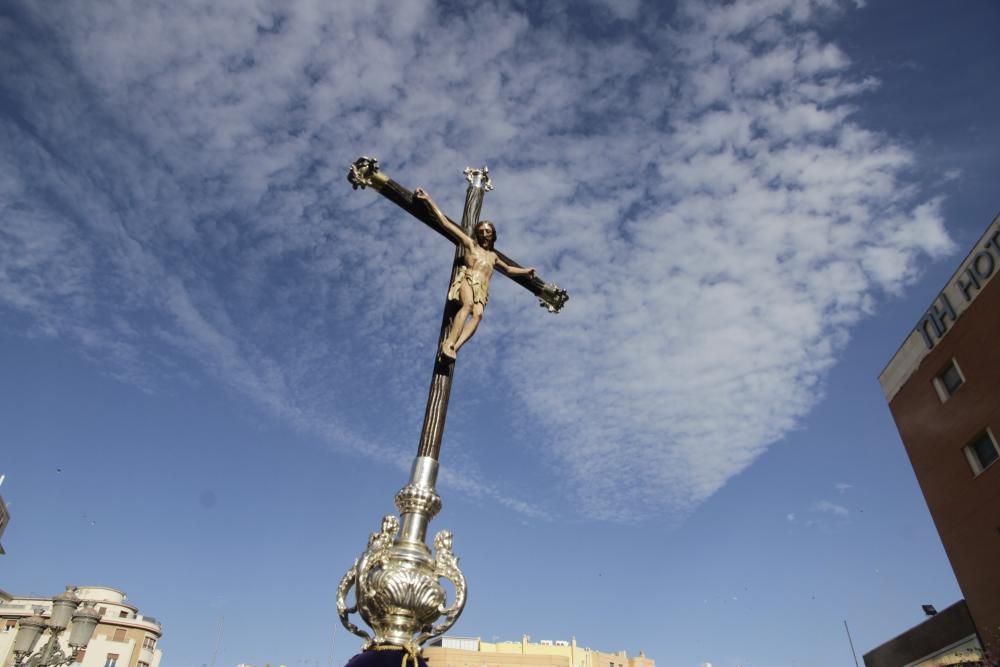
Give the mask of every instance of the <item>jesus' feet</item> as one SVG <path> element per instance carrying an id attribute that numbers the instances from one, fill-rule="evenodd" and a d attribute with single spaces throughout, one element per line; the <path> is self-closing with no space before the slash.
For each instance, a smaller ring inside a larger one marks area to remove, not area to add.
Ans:
<path id="1" fill-rule="evenodd" d="M 442 344 L 441 351 L 441 355 L 449 359 L 456 360 L 457 351 L 454 346 L 446 341 Z"/>

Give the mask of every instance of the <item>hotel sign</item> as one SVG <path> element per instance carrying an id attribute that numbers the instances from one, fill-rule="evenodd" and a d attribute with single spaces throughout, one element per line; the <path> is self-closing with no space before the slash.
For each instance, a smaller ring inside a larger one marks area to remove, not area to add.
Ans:
<path id="1" fill-rule="evenodd" d="M 939 340 L 948 332 L 949 328 L 957 319 L 964 307 L 971 303 L 985 285 L 1000 268 L 1000 229 L 997 224 L 999 217 L 990 227 L 987 234 L 966 261 L 960 271 L 940 294 L 928 310 L 916 328 L 928 350 L 932 349 Z"/>
<path id="2" fill-rule="evenodd" d="M 879 380 L 886 398 L 890 400 L 923 360 L 947 334 L 951 328 L 992 279 L 1000 273 L 1000 216 L 997 216 L 936 298 L 880 375 Z"/>

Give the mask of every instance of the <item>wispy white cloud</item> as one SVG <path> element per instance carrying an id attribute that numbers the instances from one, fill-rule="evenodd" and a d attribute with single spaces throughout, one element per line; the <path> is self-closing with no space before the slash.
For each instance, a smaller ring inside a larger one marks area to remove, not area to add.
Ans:
<path id="1" fill-rule="evenodd" d="M 358 153 L 375 153 L 402 183 L 429 187 L 453 213 L 461 209 L 462 184 L 451 176 L 467 165 L 488 162 L 498 184 L 486 207 L 500 229 L 500 246 L 571 290 L 572 301 L 559 317 L 542 317 L 520 291 L 498 280 L 484 327 L 463 358 L 463 390 L 473 397 L 507 393 L 532 422 L 524 431 L 565 476 L 565 490 L 588 515 L 623 519 L 665 511 L 682 514 L 708 497 L 798 423 L 818 398 L 823 378 L 858 320 L 873 311 L 877 298 L 912 281 L 921 258 L 951 251 L 937 200 L 918 197 L 908 176 L 915 165 L 907 148 L 855 120 L 859 96 L 878 85 L 813 28 L 848 6 L 835 0 L 747 0 L 683 3 L 670 26 L 652 21 L 606 41 L 577 33 L 565 7 L 551 6 L 542 22 L 500 2 L 466 16 L 417 1 L 387 13 L 376 3 L 75 3 L 54 15 L 25 2 L 1 24 L 0 169 L 0 304 L 25 318 L 25 332 L 72 339 L 122 377 L 153 390 L 159 378 L 209 376 L 333 446 L 404 467 L 436 332 L 449 247 L 370 193 L 350 193 L 343 170 Z M 448 452 L 448 483 L 538 517 L 546 514 L 535 499 L 514 499 L 501 480 L 479 470 L 474 453 Z M 474 434 L 475 426 L 456 414 L 448 427 L 458 436 Z M 641 6 L 631 3 L 618 18 L 637 19 Z"/>
<path id="2" fill-rule="evenodd" d="M 842 495 L 851 489 L 854 486 L 848 483 L 841 482 L 834 485 L 838 493 Z"/>
<path id="3" fill-rule="evenodd" d="M 813 504 L 811 508 L 812 511 L 821 513 L 825 513 L 844 518 L 848 517 L 850 513 L 846 507 L 831 502 L 826 500 L 822 500 Z"/>

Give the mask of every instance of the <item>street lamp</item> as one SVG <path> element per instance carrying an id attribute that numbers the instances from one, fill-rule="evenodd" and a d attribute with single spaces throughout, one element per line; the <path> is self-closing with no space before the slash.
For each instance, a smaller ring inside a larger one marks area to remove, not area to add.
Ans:
<path id="1" fill-rule="evenodd" d="M 66 591 L 53 598 L 52 610 L 48 621 L 37 613 L 20 621 L 18 632 L 14 641 L 15 667 L 58 667 L 70 664 L 73 660 L 72 651 L 69 656 L 64 653 L 58 639 L 60 634 L 70 627 L 69 646 L 74 649 L 84 648 L 93 635 L 101 616 L 91 605 L 81 606 L 81 601 L 73 592 L 73 588 L 67 587 Z M 50 638 L 39 652 L 31 655 L 33 649 L 45 630 L 50 630 Z"/>

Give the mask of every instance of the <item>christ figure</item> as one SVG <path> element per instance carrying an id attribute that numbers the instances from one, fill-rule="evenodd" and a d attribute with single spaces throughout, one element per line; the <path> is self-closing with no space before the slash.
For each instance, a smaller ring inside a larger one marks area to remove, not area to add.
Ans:
<path id="1" fill-rule="evenodd" d="M 512 266 L 501 259 L 494 251 L 496 232 L 492 223 L 486 220 L 477 223 L 474 228 L 474 238 L 470 238 L 462 229 L 447 218 L 427 193 L 421 188 L 416 188 L 414 197 L 426 203 L 443 228 L 459 243 L 464 247 L 464 264 L 458 268 L 448 294 L 448 299 L 458 301 L 461 307 L 453 319 L 449 332 L 442 342 L 441 355 L 450 359 L 455 359 L 458 351 L 475 332 L 481 320 L 488 298 L 489 282 L 495 268 L 509 276 L 535 276 L 535 268 Z"/>

